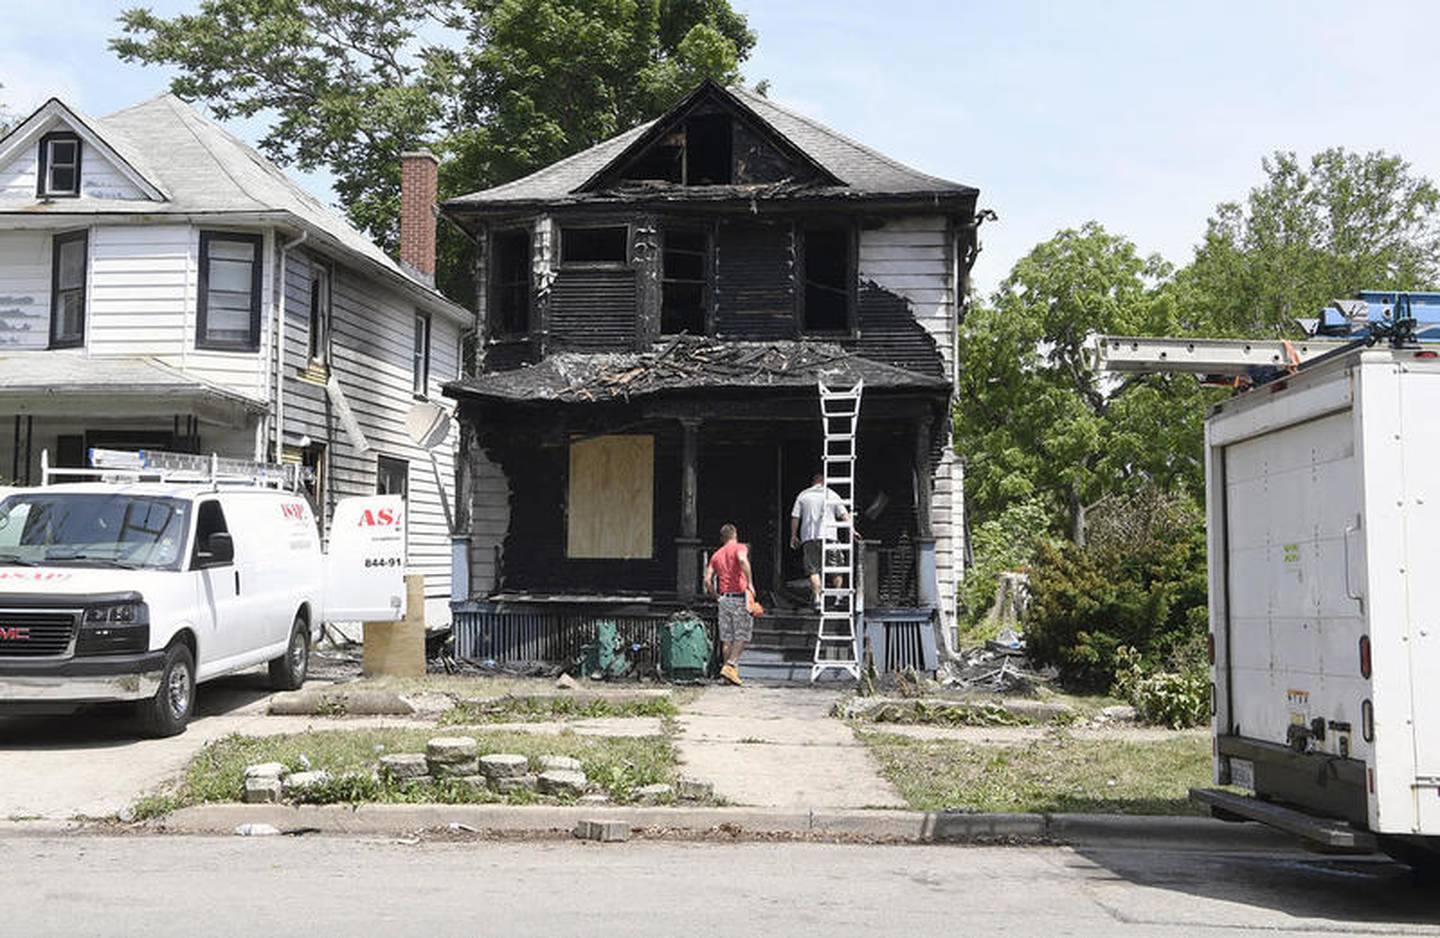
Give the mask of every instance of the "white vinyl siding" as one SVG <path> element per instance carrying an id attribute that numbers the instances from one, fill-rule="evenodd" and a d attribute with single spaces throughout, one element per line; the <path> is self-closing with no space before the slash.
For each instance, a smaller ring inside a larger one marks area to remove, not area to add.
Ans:
<path id="1" fill-rule="evenodd" d="M 80 199 L 129 200 L 148 200 L 147 196 L 115 164 L 108 160 L 100 148 L 82 140 Z M 13 200 L 36 202 L 40 154 L 40 137 L 47 133 L 70 130 L 66 124 L 55 118 L 42 127 L 31 133 L 32 141 L 25 145 L 0 168 L 0 201 Z"/>
<path id="2" fill-rule="evenodd" d="M 414 304 L 337 262 L 331 272 L 331 326 L 329 372 L 338 382 L 371 450 L 358 451 L 327 404 L 325 387 L 300 376 L 308 367 L 311 258 L 300 250 L 288 257 L 285 282 L 287 323 L 283 367 L 285 391 L 285 441 L 294 446 L 303 435 L 328 446 L 330 459 L 330 494 L 334 498 L 375 493 L 379 455 L 409 461 L 409 571 L 425 575 L 431 626 L 448 621 L 451 563 L 450 536 L 428 454 L 409 439 L 404 420 L 413 404 Z M 442 385 L 458 377 L 459 326 L 447 317 L 432 314 L 428 398 L 443 403 Z M 455 455 L 459 432 L 454 433 L 435 451 L 448 497 L 453 498 Z"/>
<path id="3" fill-rule="evenodd" d="M 955 319 L 953 236 L 943 216 L 890 220 L 882 227 L 860 232 L 858 273 L 862 283 L 868 280 L 908 300 L 916 320 L 934 337 L 948 377 L 952 377 Z"/>
<path id="4" fill-rule="evenodd" d="M 0 231 L 0 354 L 10 351 L 47 348 L 49 337 L 52 233 L 48 231 Z"/>

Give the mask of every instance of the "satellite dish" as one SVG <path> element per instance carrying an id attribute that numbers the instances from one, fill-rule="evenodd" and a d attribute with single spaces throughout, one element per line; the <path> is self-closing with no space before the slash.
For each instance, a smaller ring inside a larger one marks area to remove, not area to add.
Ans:
<path id="1" fill-rule="evenodd" d="M 408 434 L 417 445 L 427 450 L 432 450 L 441 445 L 448 437 L 451 423 L 451 416 L 445 408 L 433 402 L 421 401 L 414 404 L 406 416 L 405 423 Z"/>

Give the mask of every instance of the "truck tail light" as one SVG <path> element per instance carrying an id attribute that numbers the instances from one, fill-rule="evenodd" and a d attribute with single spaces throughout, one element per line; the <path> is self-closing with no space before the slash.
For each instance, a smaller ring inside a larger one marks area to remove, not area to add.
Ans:
<path id="1" fill-rule="evenodd" d="M 1373 767 L 1367 767 L 1367 781 L 1368 793 L 1373 795 L 1375 791 L 1374 771 Z"/>
<path id="2" fill-rule="evenodd" d="M 1215 681 L 1210 683 L 1210 713 L 1213 718 L 1217 713 L 1217 707 L 1216 698 L 1217 694 Z"/>
<path id="3" fill-rule="evenodd" d="M 1371 677 L 1372 669 L 1372 657 L 1371 642 L 1368 635 L 1363 635 L 1359 640 L 1359 660 L 1360 672 L 1363 678 L 1368 679 Z"/>
<path id="4" fill-rule="evenodd" d="M 1363 739 L 1367 742 L 1373 742 L 1374 738 L 1374 724 L 1373 705 L 1371 700 L 1367 699 L 1362 702 L 1361 709 L 1361 729 Z"/>
<path id="5" fill-rule="evenodd" d="M 1419 359 L 1433 359 L 1440 357 L 1440 353 L 1432 350 L 1422 350 L 1414 353 L 1414 358 Z"/>
<path id="6" fill-rule="evenodd" d="M 1213 667 L 1216 660 L 1216 650 L 1214 633 L 1207 633 L 1207 649 L 1208 663 Z"/>

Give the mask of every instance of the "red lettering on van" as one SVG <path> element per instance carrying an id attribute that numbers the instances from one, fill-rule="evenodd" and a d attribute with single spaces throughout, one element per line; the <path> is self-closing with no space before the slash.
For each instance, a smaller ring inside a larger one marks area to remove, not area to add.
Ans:
<path id="1" fill-rule="evenodd" d="M 287 518 L 297 520 L 303 520 L 305 514 L 305 510 L 303 504 L 296 502 L 291 502 L 281 504 L 282 515 Z"/>
<path id="2" fill-rule="evenodd" d="M 375 511 L 367 509 L 360 514 L 359 527 L 373 527 L 380 526 L 385 527 L 394 526 L 398 521 L 398 516 L 393 510 L 388 508 Z"/>

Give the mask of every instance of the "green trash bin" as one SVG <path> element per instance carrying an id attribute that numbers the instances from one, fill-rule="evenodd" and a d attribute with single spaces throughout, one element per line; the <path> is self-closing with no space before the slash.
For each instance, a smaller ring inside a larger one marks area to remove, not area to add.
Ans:
<path id="1" fill-rule="evenodd" d="M 659 660 L 662 676 L 667 680 L 678 683 L 693 683 L 704 679 L 708 673 L 713 652 L 711 639 L 703 621 L 692 614 L 678 614 L 661 628 L 659 636 Z"/>

